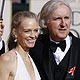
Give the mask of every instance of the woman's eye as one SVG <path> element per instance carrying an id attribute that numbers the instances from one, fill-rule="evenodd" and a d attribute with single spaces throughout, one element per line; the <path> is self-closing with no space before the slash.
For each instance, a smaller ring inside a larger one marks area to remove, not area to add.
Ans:
<path id="1" fill-rule="evenodd" d="M 38 29 L 36 29 L 35 32 L 38 32 Z"/>

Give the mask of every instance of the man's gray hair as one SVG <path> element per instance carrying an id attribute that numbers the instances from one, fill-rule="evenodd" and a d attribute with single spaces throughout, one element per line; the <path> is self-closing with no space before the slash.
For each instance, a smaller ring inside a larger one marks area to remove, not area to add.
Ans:
<path id="1" fill-rule="evenodd" d="M 46 33 L 46 29 L 47 30 L 45 26 L 45 25 L 47 22 L 49 18 L 49 16 L 57 7 L 58 9 L 58 6 L 63 4 L 69 8 L 70 12 L 70 17 L 72 12 L 72 11 L 68 3 L 62 0 L 51 0 L 49 1 L 45 4 L 44 5 L 42 9 L 41 10 L 40 14 L 40 18 L 39 22 L 41 29 L 44 33 Z"/>

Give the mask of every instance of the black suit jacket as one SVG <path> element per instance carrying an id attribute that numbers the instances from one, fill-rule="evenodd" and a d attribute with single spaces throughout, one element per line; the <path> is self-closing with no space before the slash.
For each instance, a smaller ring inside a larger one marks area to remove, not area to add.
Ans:
<path id="1" fill-rule="evenodd" d="M 5 53 L 5 44 L 3 40 L 2 42 L 2 49 L 0 51 L 0 55 L 4 53 Z"/>
<path id="2" fill-rule="evenodd" d="M 37 67 L 39 72 L 42 79 L 40 80 L 54 80 L 53 77 L 52 71 L 51 71 L 50 67 L 49 63 L 50 65 L 49 60 L 50 62 L 49 51 L 49 45 L 50 39 L 49 41 L 49 36 L 41 35 L 40 35 L 37 40 L 34 48 L 30 49 L 30 54 L 34 61 Z M 69 35 L 72 36 L 72 45 L 71 50 L 69 63 L 68 70 L 66 71 L 68 71 L 66 75 L 65 80 L 80 80 L 80 39 L 77 38 L 70 33 Z"/>

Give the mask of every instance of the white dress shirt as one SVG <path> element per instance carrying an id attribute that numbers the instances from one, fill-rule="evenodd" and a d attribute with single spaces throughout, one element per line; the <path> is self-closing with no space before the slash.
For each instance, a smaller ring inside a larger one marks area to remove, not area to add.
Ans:
<path id="1" fill-rule="evenodd" d="M 3 45 L 2 44 L 2 39 L 0 42 L 0 50 L 1 50 Z"/>
<path id="2" fill-rule="evenodd" d="M 71 43 L 72 37 L 68 35 L 64 40 L 66 40 L 66 47 L 64 52 L 63 52 L 60 47 L 57 47 L 55 54 L 54 52 L 53 54 L 55 58 L 57 65 L 60 63 L 68 51 L 71 45 Z M 56 44 L 60 42 L 56 42 L 51 39 L 51 38 L 50 36 L 50 41 L 57 43 Z"/>

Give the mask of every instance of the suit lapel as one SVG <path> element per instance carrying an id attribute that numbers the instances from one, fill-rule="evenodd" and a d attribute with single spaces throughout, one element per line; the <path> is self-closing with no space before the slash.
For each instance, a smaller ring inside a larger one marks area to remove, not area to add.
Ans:
<path id="1" fill-rule="evenodd" d="M 49 37 L 46 42 L 44 43 L 44 47 L 43 51 L 44 49 L 43 54 L 43 66 L 46 73 L 49 79 Z"/>
<path id="2" fill-rule="evenodd" d="M 50 43 L 49 36 L 44 44 L 45 45 L 44 48 L 43 55 L 44 53 L 43 62 L 43 66 L 46 73 L 48 77 L 48 80 L 53 80 L 53 76 L 51 68 L 51 64 L 50 66 L 51 62 L 50 60 L 52 60 L 49 54 L 49 49 Z"/>
<path id="3" fill-rule="evenodd" d="M 74 75 L 77 63 L 78 53 L 78 42 L 77 44 L 78 40 L 72 35 L 71 34 L 72 38 L 72 43 L 71 48 L 70 59 L 69 63 L 68 72 L 66 78 L 66 80 L 70 79 L 74 79 Z"/>
<path id="4" fill-rule="evenodd" d="M 4 53 L 5 53 L 5 44 L 3 40 L 2 42 L 2 46 L 3 46 L 1 50 L 0 51 L 0 55 Z"/>
<path id="5" fill-rule="evenodd" d="M 78 44 L 78 39 L 76 38 L 71 34 L 69 35 L 72 36 L 72 40 L 71 51 L 70 56 L 69 65 L 66 78 L 65 80 L 72 79 L 74 79 L 74 75 L 77 63 L 78 53 L 78 47 L 79 49 Z M 50 68 L 52 66 L 48 65 L 50 64 L 49 59 L 50 61 L 49 54 L 49 40 L 50 42 L 49 38 L 45 41 L 44 46 L 45 44 L 43 51 L 43 65 L 45 72 L 48 77 L 49 80 L 53 80 L 53 74 Z"/>

